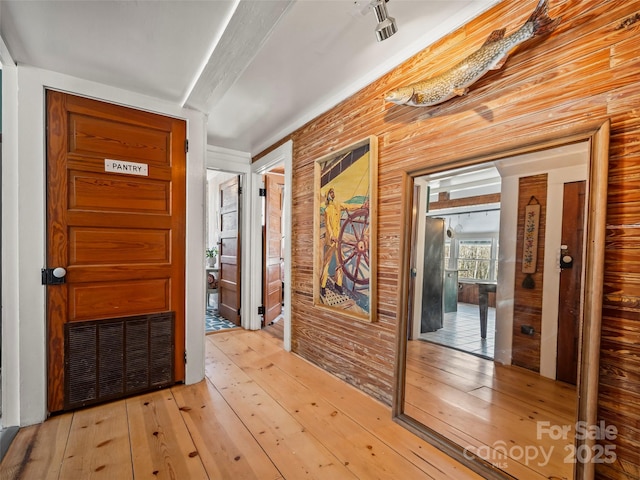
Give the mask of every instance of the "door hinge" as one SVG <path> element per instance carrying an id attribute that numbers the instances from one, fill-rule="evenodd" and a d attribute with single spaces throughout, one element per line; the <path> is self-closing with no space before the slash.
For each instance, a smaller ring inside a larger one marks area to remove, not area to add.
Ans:
<path id="1" fill-rule="evenodd" d="M 239 307 L 237 310 L 237 315 L 241 315 L 241 310 Z"/>
<path id="2" fill-rule="evenodd" d="M 265 314 L 265 307 L 264 305 L 260 305 L 259 307 L 258 305 L 258 314 L 263 315 Z"/>
<path id="3" fill-rule="evenodd" d="M 259 196 L 262 197 L 266 197 L 266 188 L 260 188 L 259 191 Z"/>
<path id="4" fill-rule="evenodd" d="M 238 193 L 240 196 L 243 192 L 243 190 L 242 186 L 239 186 L 238 189 Z"/>
<path id="5" fill-rule="evenodd" d="M 185 139 L 184 147 L 185 149 L 185 153 L 188 153 L 189 147 L 189 143 L 188 139 Z"/>
<path id="6" fill-rule="evenodd" d="M 187 352 L 185 349 L 184 354 L 184 363 L 187 364 Z"/>

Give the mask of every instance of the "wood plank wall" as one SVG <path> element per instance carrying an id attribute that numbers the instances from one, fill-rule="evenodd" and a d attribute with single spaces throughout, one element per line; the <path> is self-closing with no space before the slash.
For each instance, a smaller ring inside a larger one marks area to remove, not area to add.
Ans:
<path id="1" fill-rule="evenodd" d="M 506 26 L 509 33 L 526 21 L 537 1 L 505 0 L 472 22 L 429 47 L 372 84 L 291 134 L 294 148 L 293 211 L 292 346 L 297 353 L 386 403 L 391 403 L 401 261 L 400 242 L 403 229 L 403 172 L 435 165 L 462 153 L 466 158 L 503 146 L 531 143 L 547 135 L 559 136 L 574 123 L 611 120 L 610 156 L 604 303 L 600 369 L 599 418 L 619 429 L 615 442 L 617 462 L 597 465 L 599 479 L 640 479 L 640 375 L 640 165 L 640 0 L 550 0 L 550 16 L 563 16 L 559 28 L 550 36 L 515 51 L 501 71 L 492 71 L 472 87 L 468 95 L 427 110 L 384 103 L 382 99 L 386 91 L 444 70 L 480 46 L 492 30 Z M 368 135 L 379 136 L 378 322 L 371 325 L 314 308 L 312 291 L 313 257 L 310 252 L 313 241 L 313 160 Z"/>
<path id="2" fill-rule="evenodd" d="M 547 174 L 519 178 L 518 206 L 517 243 L 515 260 L 514 307 L 512 355 L 513 364 L 538 372 L 540 371 L 540 361 L 542 318 L 545 239 L 546 228 Z M 529 289 L 522 286 L 526 276 L 522 271 L 525 229 L 525 209 L 534 195 L 540 205 L 540 213 L 538 233 L 536 272 L 530 275 L 533 282 L 533 288 Z M 534 327 L 535 334 L 531 335 L 523 334 L 520 328 L 525 325 Z"/>

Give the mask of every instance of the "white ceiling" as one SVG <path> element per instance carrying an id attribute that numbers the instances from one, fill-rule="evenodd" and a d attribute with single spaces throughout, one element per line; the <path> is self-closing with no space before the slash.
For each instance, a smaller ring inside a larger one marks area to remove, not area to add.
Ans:
<path id="1" fill-rule="evenodd" d="M 15 62 L 63 73 L 144 94 L 206 112 L 208 116 L 208 144 L 256 154 L 373 81 L 431 43 L 469 21 L 500 0 L 392 0 L 386 5 L 390 16 L 396 18 L 399 33 L 382 42 L 376 42 L 374 31 L 377 22 L 367 0 L 71 0 L 0 0 L 0 33 Z"/>

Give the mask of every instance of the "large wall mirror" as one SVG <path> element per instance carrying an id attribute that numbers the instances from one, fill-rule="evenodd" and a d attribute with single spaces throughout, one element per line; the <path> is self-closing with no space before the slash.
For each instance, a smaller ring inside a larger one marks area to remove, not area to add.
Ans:
<path id="1" fill-rule="evenodd" d="M 597 381 L 602 299 L 609 123 L 555 138 L 463 160 L 444 159 L 445 168 L 432 168 L 406 173 L 406 219 L 411 225 L 404 240 L 403 271 L 400 299 L 403 314 L 399 323 L 396 395 L 394 399 L 394 415 L 397 421 L 487 478 L 592 478 L 594 462 L 605 461 L 611 452 L 600 451 L 592 428 L 596 428 Z"/>

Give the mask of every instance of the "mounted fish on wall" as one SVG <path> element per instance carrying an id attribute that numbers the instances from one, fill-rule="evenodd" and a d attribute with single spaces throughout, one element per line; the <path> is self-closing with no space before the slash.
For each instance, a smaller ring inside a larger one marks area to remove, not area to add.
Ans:
<path id="1" fill-rule="evenodd" d="M 540 0 L 535 10 L 525 24 L 511 35 L 504 37 L 506 29 L 504 28 L 493 31 L 482 46 L 476 51 L 445 72 L 427 80 L 411 84 L 392 91 L 385 97 L 386 101 L 400 105 L 407 105 L 421 107 L 437 105 L 455 96 L 465 95 L 468 91 L 468 87 L 474 83 L 490 70 L 497 70 L 503 66 L 512 50 L 518 45 L 534 37 L 549 34 L 557 27 L 562 17 L 551 19 L 548 15 L 548 5 L 547 0 Z"/>

